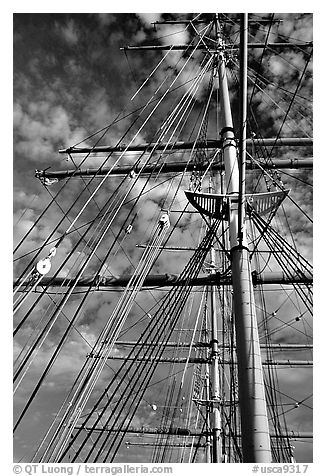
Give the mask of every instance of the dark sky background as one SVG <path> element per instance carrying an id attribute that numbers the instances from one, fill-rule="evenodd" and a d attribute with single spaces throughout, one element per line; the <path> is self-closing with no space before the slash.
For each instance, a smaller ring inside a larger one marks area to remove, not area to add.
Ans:
<path id="1" fill-rule="evenodd" d="M 31 226 L 50 198 L 48 193 L 34 177 L 34 170 L 50 167 L 54 170 L 72 168 L 63 156 L 57 153 L 58 149 L 78 143 L 103 126 L 110 123 L 127 104 L 130 98 L 155 64 L 154 53 L 125 53 L 118 48 L 128 45 L 172 42 L 179 44 L 189 40 L 189 34 L 178 27 L 163 27 L 154 32 L 149 22 L 160 18 L 160 14 L 60 14 L 14 14 L 13 43 L 14 47 L 13 84 L 14 161 L 13 166 L 14 242 L 18 241 Z M 42 415 L 49 416 L 57 404 L 73 372 L 78 369 L 88 348 L 83 341 L 77 339 L 71 341 L 74 351 L 69 348 L 63 351 L 60 361 L 46 383 L 42 398 L 29 418 L 29 425 L 19 435 L 14 457 L 18 461 L 30 447 L 29 433 L 42 434 L 48 425 Z M 274 88 L 265 89 L 269 96 L 258 95 L 254 107 L 260 115 L 263 129 L 269 137 L 275 136 L 282 119 L 279 109 L 270 106 L 274 102 L 285 108 L 287 98 Z M 302 69 L 305 59 L 304 55 L 288 53 L 285 61 L 273 55 L 264 67 L 270 71 L 270 79 L 276 82 L 285 77 L 283 86 L 292 91 L 298 77 L 298 69 Z M 284 36 L 305 41 L 312 40 L 312 25 L 310 16 L 277 14 L 285 20 L 274 32 L 274 39 Z M 98 296 L 92 301 L 97 318 L 95 324 L 90 307 L 81 322 L 81 330 L 91 343 L 97 335 L 91 324 L 99 329 L 113 304 Z M 298 211 L 288 203 L 284 206 L 290 214 L 291 225 L 296 224 L 299 248 L 307 259 L 312 259 L 311 231 L 306 221 Z M 293 369 L 281 377 L 291 383 L 291 395 L 298 394 L 298 400 L 310 394 L 312 370 L 299 370 L 294 373 Z M 60 213 L 56 208 L 26 241 L 20 252 L 26 252 L 42 243 Z M 306 120 L 305 102 L 296 109 L 294 119 L 283 135 L 296 136 L 312 135 L 311 127 Z M 312 209 L 310 189 L 297 182 L 291 183 L 293 196 L 308 214 Z M 152 194 L 151 199 L 144 203 L 139 216 L 146 231 L 158 199 Z M 300 431 L 310 430 L 311 412 L 302 410 L 299 416 L 293 415 L 290 422 Z M 177 272 L 179 261 L 170 259 L 160 261 L 156 269 L 160 272 Z M 127 123 L 123 122 L 113 127 L 103 142 L 114 144 Z M 295 446 L 300 449 L 300 461 L 311 461 L 311 446 L 296 442 Z M 110 269 L 116 275 L 126 270 L 126 263 L 117 260 Z M 67 239 L 61 248 L 58 260 L 71 250 L 72 242 Z M 299 92 L 303 96 L 311 96 L 309 76 Z M 45 348 L 35 360 L 35 369 L 49 354 L 50 348 Z M 147 141 L 151 132 L 150 127 L 137 138 L 138 144 Z M 174 237 L 176 243 L 184 238 L 189 230 L 179 230 Z M 30 390 L 32 379 L 25 383 L 19 397 L 23 401 L 25 392 Z M 126 243 L 133 259 L 137 258 L 137 251 L 132 250 L 133 243 Z M 296 151 L 296 156 L 309 156 L 307 151 Z M 76 182 L 72 187 L 71 195 L 78 193 Z M 255 41 L 261 41 L 260 33 L 256 32 Z M 231 99 L 236 100 L 236 93 L 231 89 Z M 308 75 L 312 73 L 312 66 L 308 66 Z M 268 120 L 265 116 L 267 106 L 269 111 Z M 183 199 L 180 194 L 179 202 L 180 207 Z M 179 59 L 176 53 L 172 59 Z M 158 114 L 164 115 L 164 109 Z"/>

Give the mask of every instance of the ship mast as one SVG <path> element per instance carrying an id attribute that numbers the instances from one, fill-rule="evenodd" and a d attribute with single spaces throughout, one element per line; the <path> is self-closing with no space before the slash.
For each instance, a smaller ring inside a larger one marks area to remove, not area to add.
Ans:
<path id="1" fill-rule="evenodd" d="M 212 435 L 212 451 L 211 458 L 213 463 L 221 462 L 220 434 L 221 430 L 221 418 L 219 406 L 220 398 L 219 372 L 218 325 L 218 321 L 216 301 L 216 286 L 212 285 L 210 288 L 211 314 L 211 359 L 210 372 L 211 402 L 210 424 Z M 213 273 L 216 266 L 216 255 L 214 245 L 211 246 L 210 253 L 210 272 Z"/>
<path id="2" fill-rule="evenodd" d="M 246 151 L 245 147 L 246 99 L 245 90 L 243 93 L 241 127 L 243 140 L 240 136 L 240 149 L 241 173 L 239 174 L 236 145 L 234 135 L 226 72 L 226 60 L 225 51 L 222 47 L 219 55 L 218 72 L 221 103 L 223 152 L 225 168 L 226 193 L 229 197 L 229 233 L 233 291 L 234 311 L 236 335 L 236 348 L 238 367 L 239 395 L 241 419 L 241 435 L 243 458 L 243 462 L 271 462 L 270 439 L 264 388 L 264 384 L 255 306 L 248 245 L 246 240 L 245 211 L 244 197 L 245 187 L 244 165 Z M 247 26 L 247 14 L 243 14 L 242 28 L 242 87 L 246 82 L 246 62 L 243 58 L 246 54 L 245 41 Z"/>

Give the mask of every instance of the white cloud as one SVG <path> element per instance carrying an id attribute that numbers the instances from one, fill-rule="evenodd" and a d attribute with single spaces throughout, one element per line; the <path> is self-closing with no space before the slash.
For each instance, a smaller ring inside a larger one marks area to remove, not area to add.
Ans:
<path id="1" fill-rule="evenodd" d="M 146 25 L 150 25 L 152 22 L 159 21 L 161 16 L 161 14 L 159 13 L 137 13 L 137 14 L 142 20 Z"/>
<path id="2" fill-rule="evenodd" d="M 62 35 L 69 45 L 73 46 L 73 45 L 77 44 L 77 43 L 79 39 L 79 34 L 76 26 L 74 20 L 70 19 L 67 24 L 67 25 L 60 27 Z"/>

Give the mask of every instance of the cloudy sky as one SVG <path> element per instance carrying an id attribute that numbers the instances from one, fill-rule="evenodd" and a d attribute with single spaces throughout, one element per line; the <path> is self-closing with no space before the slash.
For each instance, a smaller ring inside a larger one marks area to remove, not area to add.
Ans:
<path id="1" fill-rule="evenodd" d="M 180 44 L 191 40 L 191 33 L 182 27 L 161 27 L 154 31 L 150 22 L 161 19 L 161 14 L 15 14 L 14 19 L 14 105 L 13 110 L 14 132 L 14 242 L 18 244 L 61 185 L 45 188 L 34 176 L 34 170 L 49 168 L 53 170 L 73 168 L 74 164 L 65 156 L 57 153 L 58 149 L 76 144 L 91 145 L 100 139 L 100 134 L 89 136 L 115 120 L 121 111 L 131 111 L 143 106 L 156 90 L 163 78 L 174 69 L 180 75 L 175 85 L 182 94 L 188 89 L 184 84 L 195 75 L 198 57 L 188 64 L 178 52 L 172 52 L 144 92 L 144 96 L 137 95 L 130 106 L 129 100 L 165 53 L 122 52 L 120 48 L 127 45 L 146 44 Z M 77 373 L 91 344 L 95 341 L 115 303 L 109 292 L 102 295 L 94 294 L 80 318 L 77 332 L 72 335 L 42 388 L 42 394 L 27 417 L 27 422 L 17 435 L 14 459 L 19 460 L 32 451 L 36 441 L 43 435 L 60 404 L 73 375 Z M 289 101 L 289 92 L 294 91 L 307 59 L 306 52 L 286 52 L 282 57 L 270 53 L 262 66 L 261 73 L 270 83 L 261 82 L 252 106 L 259 118 L 261 131 L 269 137 L 276 137 Z M 112 243 L 123 221 L 133 219 L 133 235 L 124 239 L 123 248 L 115 248 L 106 275 L 131 273 L 141 252 L 134 244 L 144 244 L 149 238 L 158 215 L 162 190 L 166 196 L 165 206 L 170 205 L 179 210 L 185 206 L 185 199 L 176 181 L 168 188 L 158 180 L 157 186 L 140 200 L 136 214 L 128 215 L 133 206 L 124 207 L 107 240 Z M 79 195 L 83 182 L 72 179 L 61 195 L 60 203 L 54 203 L 39 224 L 20 247 L 15 267 L 18 276 L 23 272 L 31 256 L 22 256 L 42 245 L 75 198 L 76 204 L 53 237 L 57 240 L 76 216 L 87 194 Z M 311 87 L 312 61 L 307 66 L 296 102 L 282 131 L 282 136 L 311 137 Z M 48 340 L 38 354 L 17 395 L 18 413 L 49 358 L 58 339 L 68 324 L 64 317 L 54 325 Z M 271 41 L 281 41 L 285 38 L 310 42 L 312 38 L 311 15 L 274 15 L 285 21 L 271 29 Z M 308 260 L 312 260 L 311 224 L 292 202 L 286 202 L 280 218 L 280 227 L 287 220 L 295 228 L 298 248 Z M 311 176 L 306 172 L 295 172 L 298 181 L 282 174 L 283 183 L 291 187 L 293 200 L 309 215 L 312 210 Z M 303 401 L 311 392 L 311 369 L 291 369 L 279 378 L 291 382 L 291 396 Z M 171 238 L 171 245 L 189 242 L 194 246 L 198 242 L 200 227 L 194 214 L 178 226 Z M 291 319 L 290 314 L 300 309 L 270 292 L 266 301 L 269 314 L 281 309 L 280 320 L 271 322 L 273 330 Z M 53 306 L 50 299 L 38 307 L 38 316 L 23 328 L 14 348 L 16 355 L 21 352 L 40 316 Z M 98 144 L 115 144 L 133 119 L 133 115 L 112 125 Z M 135 139 L 135 144 L 151 140 L 157 123 L 166 115 L 168 109 L 162 104 L 148 124 Z M 170 255 L 159 258 L 154 271 L 178 273 L 184 257 Z M 288 422 L 297 430 L 311 431 L 311 410 L 303 405 L 299 418 L 292 412 Z M 75 269 L 84 263 L 88 249 L 76 249 L 61 271 L 62 276 L 76 273 Z M 67 236 L 58 250 L 51 272 L 55 272 L 63 261 L 73 250 L 77 240 L 74 236 Z M 297 332 L 285 325 L 285 332 L 279 341 L 306 342 L 299 337 L 312 325 L 308 320 Z M 192 95 L 196 100 L 195 112 L 201 108 L 209 80 L 206 76 Z M 80 224 L 86 223 L 105 200 L 104 193 L 86 211 Z M 302 462 L 311 460 L 311 445 L 296 442 Z M 71 318 L 80 300 L 75 295 L 65 308 L 66 317 Z M 156 300 L 147 293 L 139 297 L 138 306 L 149 308 Z M 266 27 L 252 32 L 252 41 L 265 41 Z M 98 166 L 104 161 L 104 157 L 89 157 L 83 167 Z M 129 196 L 130 204 L 144 185 L 150 187 L 140 180 Z M 260 54 L 255 50 L 250 59 L 250 68 L 256 70 Z M 112 193 L 119 180 L 103 184 L 103 192 Z M 309 157 L 310 150 L 291 151 L 297 157 Z M 21 316 L 28 310 L 33 301 L 31 297 L 21 307 Z M 142 417 L 155 419 L 145 403 Z M 236 87 L 231 85 L 231 100 L 235 105 L 237 97 Z M 275 150 L 274 156 L 291 157 L 290 153 Z M 127 143 L 136 129 L 132 127 L 122 143 Z M 132 154 L 124 157 L 122 163 L 131 163 L 135 158 Z M 237 41 L 237 28 L 229 32 L 233 41 Z M 208 137 L 212 137 L 215 125 L 208 127 Z M 137 322 L 137 313 L 130 318 L 132 323 Z M 183 188 L 190 184 L 186 178 L 182 183 Z M 87 274 L 96 268 L 94 261 Z M 311 398 L 304 403 L 311 407 Z M 96 187 L 92 182 L 88 191 Z M 100 258 L 105 251 L 99 250 Z"/>

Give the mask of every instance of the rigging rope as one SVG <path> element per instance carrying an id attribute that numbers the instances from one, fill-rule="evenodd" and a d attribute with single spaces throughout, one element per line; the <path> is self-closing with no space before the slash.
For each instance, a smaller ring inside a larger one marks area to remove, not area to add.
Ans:
<path id="1" fill-rule="evenodd" d="M 140 376 L 145 372 L 144 378 L 149 380 L 158 363 L 153 359 L 161 356 L 164 349 L 164 344 L 162 340 L 162 332 L 168 334 L 165 338 L 167 341 L 171 334 L 175 325 L 170 324 L 167 328 L 166 316 L 171 315 L 172 322 L 176 321 L 190 292 L 190 288 L 185 287 L 181 288 L 177 287 L 172 289 L 165 298 L 164 302 L 155 318 L 155 326 L 153 320 L 148 325 L 148 332 L 140 337 L 139 344 L 145 339 L 148 340 L 154 332 L 156 340 L 151 339 L 154 344 L 154 355 L 152 354 L 153 350 L 149 345 L 142 351 L 141 347 L 138 347 L 134 356 L 132 349 L 129 355 L 134 357 L 137 365 L 135 369 L 132 362 L 125 360 L 117 373 L 117 378 L 126 366 L 127 369 L 120 379 L 118 385 L 119 389 L 123 383 L 125 376 L 130 373 L 135 382 L 133 386 L 128 385 L 124 392 L 129 391 L 129 398 L 132 398 L 131 405 L 136 404 L 133 392 L 135 387 L 140 383 Z M 193 273 L 198 274 L 200 268 L 207 251 L 207 242 L 212 240 L 214 235 L 214 230 L 204 240 L 201 247 L 197 251 L 180 276 L 180 279 L 186 279 L 188 283 Z M 140 362 L 136 360 L 141 354 L 144 359 L 149 355 L 154 358 L 150 361 Z M 113 382 L 112 380 L 103 393 L 101 398 L 96 405 L 109 394 L 107 393 Z M 123 406 L 118 414 L 116 410 L 112 412 L 112 419 L 115 415 L 117 419 L 126 405 L 126 401 L 124 401 Z M 138 398 L 138 403 L 135 408 L 135 412 L 145 391 L 146 387 L 144 382 L 141 398 Z M 111 396 L 102 412 L 102 416 L 112 400 L 113 396 Z M 103 449 L 99 449 L 95 460 L 96 460 Z M 94 426 L 98 423 L 99 418 L 94 422 Z M 80 430 L 74 437 L 74 441 L 80 432 Z M 89 434 L 84 438 L 86 443 Z M 123 404 L 120 400 L 116 405 Z M 78 455 L 82 449 L 81 444 Z M 148 366 L 152 370 L 149 372 Z M 101 438 L 101 433 L 97 438 Z M 129 421 L 132 421 L 130 416 Z"/>
<path id="2" fill-rule="evenodd" d="M 92 352 L 93 361 L 89 358 L 89 370 L 85 369 L 83 378 L 78 384 L 77 388 L 69 403 L 61 422 L 61 428 L 64 428 L 57 441 L 53 443 L 53 448 L 51 454 L 51 460 L 57 461 L 65 447 L 99 377 L 106 362 L 107 357 L 111 352 L 114 344 L 125 321 L 129 314 L 135 298 L 156 258 L 157 252 L 165 236 L 166 231 L 169 226 L 168 215 L 162 215 L 150 242 L 143 255 L 133 275 L 101 334 Z M 83 387 L 82 393 L 79 391 Z"/>

